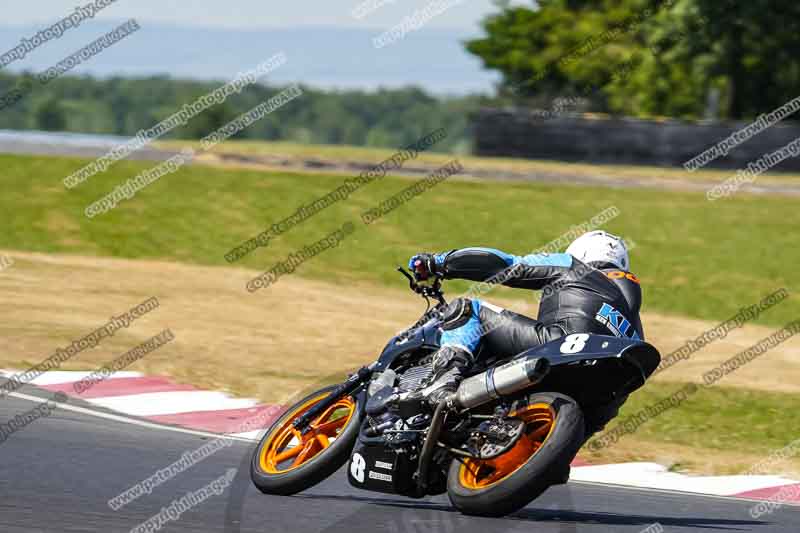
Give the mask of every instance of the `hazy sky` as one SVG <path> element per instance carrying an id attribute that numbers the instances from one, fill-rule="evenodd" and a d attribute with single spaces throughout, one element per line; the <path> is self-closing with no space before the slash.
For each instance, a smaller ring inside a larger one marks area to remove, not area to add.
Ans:
<path id="1" fill-rule="evenodd" d="M 311 26 L 318 25 L 345 27 L 353 26 L 366 27 L 390 27 L 423 6 L 429 4 L 433 0 L 369 0 L 383 5 L 360 20 L 356 20 L 351 14 L 354 8 L 366 0 L 304 0 L 282 1 L 258 0 L 118 0 L 97 15 L 97 19 L 118 19 L 134 17 L 141 22 L 149 21 L 184 25 L 228 28 L 291 27 L 301 25 Z M 24 2 L 15 2 L 4 10 L 0 24 L 11 25 L 53 22 L 72 12 L 77 5 L 86 5 L 90 0 L 28 0 Z M 491 0 L 445 0 L 455 5 L 431 21 L 427 27 L 475 28 L 483 16 L 496 10 Z M 512 0 L 511 4 L 532 5 L 534 0 Z"/>
<path id="2" fill-rule="evenodd" d="M 492 0 L 118 0 L 99 12 L 92 23 L 87 23 L 6 67 L 9 71 L 42 71 L 112 28 L 111 24 L 134 18 L 142 25 L 142 31 L 75 68 L 74 74 L 141 76 L 166 73 L 173 76 L 203 79 L 228 78 L 264 59 L 264 54 L 282 50 L 292 56 L 290 63 L 270 79 L 280 83 L 298 81 L 321 88 L 355 88 L 371 90 L 380 87 L 419 86 L 438 94 L 459 94 L 492 90 L 497 74 L 486 70 L 477 58 L 466 53 L 463 40 L 483 34 L 479 24 L 485 16 L 500 10 Z M 74 13 L 76 6 L 84 6 L 96 0 L 27 0 L 11 4 L 10 0 L 0 19 L 0 51 L 10 50 L 19 44 L 20 38 L 31 35 Z M 435 2 L 446 8 L 424 24 L 420 29 L 389 47 L 375 50 L 371 40 L 427 6 L 435 7 Z M 499 0 L 512 5 L 536 6 L 534 0 Z M 374 7 L 360 18 L 353 15 L 364 5 Z"/>

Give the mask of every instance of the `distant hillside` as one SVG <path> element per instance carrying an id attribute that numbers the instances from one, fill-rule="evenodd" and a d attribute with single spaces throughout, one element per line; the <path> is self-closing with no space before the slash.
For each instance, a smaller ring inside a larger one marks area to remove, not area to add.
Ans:
<path id="1" fill-rule="evenodd" d="M 416 85 L 436 94 L 463 94 L 471 92 L 491 93 L 496 75 L 481 69 L 480 62 L 464 51 L 462 42 L 473 35 L 465 30 L 417 30 L 400 41 L 381 49 L 374 49 L 372 39 L 380 32 L 366 29 L 303 28 L 251 31 L 198 29 L 141 23 L 142 29 L 79 67 L 75 72 L 104 76 L 113 74 L 134 75 L 168 74 L 180 78 L 207 79 L 230 78 L 238 72 L 252 67 L 278 51 L 285 51 L 290 61 L 277 71 L 272 80 L 278 83 L 297 81 L 322 88 L 367 89 Z M 40 47 L 23 60 L 8 67 L 14 73 L 26 68 L 37 71 L 46 69 L 116 26 L 114 22 L 92 22 Z M 0 26 L 0 54 L 42 28 L 21 26 Z"/>

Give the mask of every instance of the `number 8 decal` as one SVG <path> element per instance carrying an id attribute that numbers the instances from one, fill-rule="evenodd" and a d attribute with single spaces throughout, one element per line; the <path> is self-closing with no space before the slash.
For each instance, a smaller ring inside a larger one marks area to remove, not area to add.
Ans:
<path id="1" fill-rule="evenodd" d="M 560 347 L 560 352 L 563 354 L 574 354 L 580 352 L 584 349 L 586 342 L 590 336 L 587 334 L 571 334 L 565 338 L 564 343 Z"/>
<path id="2" fill-rule="evenodd" d="M 364 479 L 364 473 L 366 466 L 366 462 L 363 456 L 358 453 L 354 453 L 351 459 L 350 471 L 352 476 L 356 480 L 360 483 L 363 483 Z"/>

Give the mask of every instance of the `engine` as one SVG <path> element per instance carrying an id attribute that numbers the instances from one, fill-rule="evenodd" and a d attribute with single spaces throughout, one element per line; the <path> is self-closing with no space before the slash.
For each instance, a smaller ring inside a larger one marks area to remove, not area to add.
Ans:
<path id="1" fill-rule="evenodd" d="M 357 443 L 352 453 L 348 475 L 350 483 L 354 486 L 376 491 L 416 497 L 420 497 L 413 475 L 417 467 L 422 438 L 430 423 L 430 414 L 426 412 L 406 413 L 402 414 L 394 407 L 393 398 L 396 394 L 416 390 L 425 385 L 433 373 L 432 360 L 428 357 L 397 371 L 387 370 L 375 378 L 368 389 L 367 416 Z"/>
<path id="2" fill-rule="evenodd" d="M 424 413 L 408 413 L 402 416 L 395 408 L 394 401 L 396 395 L 416 390 L 426 385 L 433 372 L 431 358 L 425 358 L 408 367 L 400 369 L 399 373 L 389 369 L 374 378 L 368 389 L 368 400 L 366 408 L 367 415 L 366 428 L 365 432 L 367 436 L 374 437 L 385 435 L 387 441 L 403 441 L 410 435 L 404 435 L 403 431 L 409 430 L 414 431 L 419 430 L 430 418 Z"/>
<path id="3" fill-rule="evenodd" d="M 433 372 L 432 360 L 428 360 L 409 368 L 397 376 L 397 388 L 402 392 L 412 391 L 421 388 L 423 384 L 427 382 Z"/>

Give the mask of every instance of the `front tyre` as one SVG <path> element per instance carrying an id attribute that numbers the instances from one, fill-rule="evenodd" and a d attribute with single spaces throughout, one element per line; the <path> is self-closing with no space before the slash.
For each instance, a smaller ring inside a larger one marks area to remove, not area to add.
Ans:
<path id="1" fill-rule="evenodd" d="M 251 478 L 256 487 L 265 494 L 289 495 L 297 493 L 317 484 L 332 474 L 346 463 L 356 440 L 361 424 L 363 406 L 358 398 L 347 396 L 341 399 L 311 422 L 310 429 L 304 436 L 291 425 L 300 416 L 329 395 L 336 387 L 330 386 L 308 395 L 286 411 L 267 431 L 255 451 L 251 461 Z"/>
<path id="2" fill-rule="evenodd" d="M 503 516 L 519 510 L 542 494 L 546 489 L 563 478 L 583 442 L 584 432 L 583 414 L 578 404 L 570 397 L 556 393 L 531 393 L 515 401 L 508 416 L 522 419 L 526 425 L 525 431 L 515 446 L 503 455 L 491 460 L 453 460 L 449 469 L 447 491 L 452 504 L 464 514 L 486 516 Z"/>

